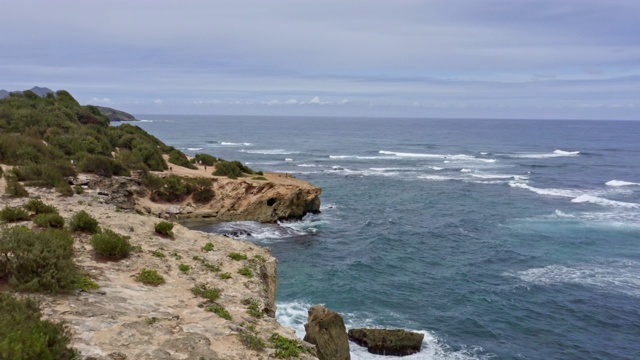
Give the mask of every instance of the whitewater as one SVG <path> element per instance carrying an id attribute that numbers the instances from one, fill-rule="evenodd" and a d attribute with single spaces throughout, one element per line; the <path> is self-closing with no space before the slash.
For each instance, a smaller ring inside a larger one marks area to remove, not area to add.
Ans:
<path id="1" fill-rule="evenodd" d="M 267 224 L 248 222 L 209 224 L 197 228 L 268 246 L 279 261 L 278 320 L 303 336 L 308 307 L 319 302 L 343 314 L 347 327 L 381 327 L 402 328 L 426 334 L 421 352 L 405 359 L 638 359 L 640 352 L 640 219 L 640 141 L 640 122 L 582 121 L 406 119 L 279 117 L 170 116 L 142 115 L 148 121 L 137 124 L 169 144 L 192 155 L 200 152 L 243 162 L 257 170 L 287 172 L 323 188 L 321 214 L 307 215 L 302 221 Z M 384 359 L 351 343 L 352 359 Z"/>

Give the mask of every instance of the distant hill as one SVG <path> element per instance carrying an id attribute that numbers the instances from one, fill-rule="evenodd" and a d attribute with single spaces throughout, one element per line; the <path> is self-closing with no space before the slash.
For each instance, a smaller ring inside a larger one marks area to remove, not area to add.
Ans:
<path id="1" fill-rule="evenodd" d="M 104 116 L 105 114 L 111 122 L 128 121 L 137 121 L 137 119 L 132 115 L 123 111 L 118 110 L 108 107 L 96 106 Z"/>
<path id="2" fill-rule="evenodd" d="M 9 96 L 10 93 L 8 91 L 4 90 L 0 90 L 0 99 L 2 99 Z"/>
<path id="3" fill-rule="evenodd" d="M 41 97 L 45 97 L 47 94 L 51 93 L 55 96 L 57 96 L 55 92 L 48 88 L 35 86 L 32 88 L 28 90 L 30 91 Z M 10 92 L 5 90 L 0 90 L 0 99 L 2 99 L 8 97 L 11 93 L 15 93 L 19 94 L 24 92 L 22 91 L 14 91 Z"/>

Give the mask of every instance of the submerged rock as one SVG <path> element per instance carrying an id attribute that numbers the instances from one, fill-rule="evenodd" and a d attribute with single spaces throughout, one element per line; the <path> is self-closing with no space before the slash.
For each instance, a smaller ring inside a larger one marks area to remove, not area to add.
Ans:
<path id="1" fill-rule="evenodd" d="M 373 329 L 360 328 L 356 329 L 350 329 L 348 332 L 349 339 L 362 346 L 365 346 L 370 353 L 382 355 L 401 356 L 410 355 L 419 352 L 424 338 L 424 334 L 416 333 L 398 329 Z"/>
<path id="2" fill-rule="evenodd" d="M 318 358 L 321 360 L 350 360 L 348 338 L 343 319 L 337 312 L 330 310 L 321 305 L 313 305 L 308 312 L 308 321 L 305 325 L 306 334 L 303 340 L 316 345 Z"/>

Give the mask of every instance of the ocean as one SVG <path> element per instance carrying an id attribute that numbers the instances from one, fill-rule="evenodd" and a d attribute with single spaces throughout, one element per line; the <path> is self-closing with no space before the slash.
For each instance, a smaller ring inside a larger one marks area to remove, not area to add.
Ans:
<path id="1" fill-rule="evenodd" d="M 256 170 L 287 172 L 323 188 L 321 214 L 306 216 L 302 221 L 267 224 L 244 222 L 202 225 L 197 229 L 217 233 L 245 230 L 240 239 L 269 247 L 279 261 L 278 320 L 303 335 L 309 306 L 320 303 L 342 314 L 348 327 L 402 328 L 426 334 L 421 352 L 403 359 L 640 359 L 640 121 L 459 120 L 433 119 L 276 117 L 142 115 L 136 125 L 188 154 L 205 153 L 231 160 L 239 160 Z M 384 359 L 356 345 L 351 345 L 352 359 Z"/>

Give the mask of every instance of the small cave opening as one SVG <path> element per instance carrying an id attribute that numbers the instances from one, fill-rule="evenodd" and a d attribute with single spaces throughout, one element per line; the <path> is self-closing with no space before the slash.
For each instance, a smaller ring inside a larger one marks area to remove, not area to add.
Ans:
<path id="1" fill-rule="evenodd" d="M 271 198 L 267 200 L 267 205 L 271 207 L 272 206 L 276 203 L 276 199 L 275 198 Z"/>

